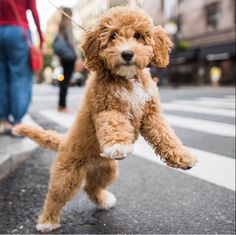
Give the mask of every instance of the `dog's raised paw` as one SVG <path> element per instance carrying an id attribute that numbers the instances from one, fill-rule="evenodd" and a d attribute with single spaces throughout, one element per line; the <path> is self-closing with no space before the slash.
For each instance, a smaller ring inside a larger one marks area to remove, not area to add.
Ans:
<path id="1" fill-rule="evenodd" d="M 176 151 L 174 156 L 176 157 L 168 159 L 167 164 L 168 165 L 175 168 L 179 168 L 183 170 L 189 170 L 197 164 L 198 162 L 197 158 L 193 155 L 187 150 L 183 151 Z"/>
<path id="2" fill-rule="evenodd" d="M 196 165 L 198 161 L 196 157 L 190 154 L 189 153 L 188 157 L 186 157 L 182 159 L 181 158 L 181 162 L 180 169 L 185 170 L 189 170 Z"/>
<path id="3" fill-rule="evenodd" d="M 36 230 L 42 232 L 42 233 L 46 233 L 56 229 L 60 227 L 60 224 L 44 223 L 40 223 L 36 225 Z"/>
<path id="4" fill-rule="evenodd" d="M 114 145 L 109 146 L 105 148 L 104 147 L 104 151 L 99 155 L 106 158 L 120 160 L 124 158 L 133 151 L 133 145 L 114 144 Z"/>
<path id="5" fill-rule="evenodd" d="M 102 200 L 99 204 L 98 206 L 100 209 L 104 209 L 106 210 L 111 208 L 115 206 L 116 204 L 116 197 L 112 193 L 108 191 L 104 191 L 102 198 Z"/>

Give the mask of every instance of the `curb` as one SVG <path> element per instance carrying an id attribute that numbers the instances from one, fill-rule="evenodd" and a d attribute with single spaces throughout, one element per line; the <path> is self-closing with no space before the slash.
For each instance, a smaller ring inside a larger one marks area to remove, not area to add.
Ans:
<path id="1" fill-rule="evenodd" d="M 34 152 L 40 147 L 36 143 L 27 138 L 24 138 L 20 144 L 19 146 L 19 143 L 14 146 L 14 144 L 12 144 L 12 150 L 10 153 L 4 154 L 0 154 L 0 180 L 7 176 L 10 172 L 14 170 L 19 164 L 33 156 Z M 38 126 L 28 114 L 24 119 L 23 122 L 28 124 L 32 126 Z"/>

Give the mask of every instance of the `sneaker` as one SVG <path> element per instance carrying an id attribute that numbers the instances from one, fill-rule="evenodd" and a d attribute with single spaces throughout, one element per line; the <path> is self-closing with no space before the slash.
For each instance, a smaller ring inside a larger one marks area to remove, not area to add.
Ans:
<path id="1" fill-rule="evenodd" d="M 1 135 L 10 134 L 12 133 L 12 125 L 11 125 L 7 122 L 6 121 L 2 121 L 1 123 L 0 121 L 0 133 Z"/>
<path id="2" fill-rule="evenodd" d="M 10 134 L 12 137 L 23 138 L 25 137 L 20 135 L 14 131 L 14 128 L 12 128 Z"/>

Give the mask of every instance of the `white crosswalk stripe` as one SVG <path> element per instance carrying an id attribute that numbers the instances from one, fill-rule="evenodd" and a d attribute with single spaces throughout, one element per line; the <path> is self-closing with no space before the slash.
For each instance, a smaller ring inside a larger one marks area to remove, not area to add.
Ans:
<path id="1" fill-rule="evenodd" d="M 206 133 L 214 134 L 222 136 L 235 137 L 235 127 L 234 125 L 217 122 L 191 118 L 181 117 L 173 115 L 166 114 L 165 116 L 169 122 L 171 124 L 174 126 L 181 127 L 193 130 L 200 131 Z"/>
<path id="2" fill-rule="evenodd" d="M 235 160 L 221 155 L 193 148 L 188 147 L 191 152 L 197 156 L 199 163 L 195 167 L 190 170 L 186 171 L 181 171 L 181 172 L 189 174 L 196 177 L 226 188 L 233 190 L 235 190 Z M 155 154 L 154 152 L 141 136 L 135 144 L 134 149 L 134 153 L 139 156 L 159 164 L 164 165 L 164 164 Z"/>
<path id="3" fill-rule="evenodd" d="M 32 101 L 35 102 L 45 102 L 56 101 L 58 100 L 58 96 L 54 94 L 50 95 L 43 95 L 45 96 L 40 95 L 36 96 L 38 95 L 33 96 Z M 81 93 L 77 94 L 69 94 L 67 97 L 68 100 L 78 100 L 82 98 L 83 94 L 79 94 Z"/>
<path id="4" fill-rule="evenodd" d="M 225 95 L 224 98 L 229 99 L 231 99 L 235 101 L 235 95 Z"/>
<path id="5" fill-rule="evenodd" d="M 216 108 L 212 109 L 210 109 L 207 107 L 199 107 L 191 105 L 184 104 L 180 104 L 175 102 L 170 102 L 172 103 L 164 103 L 163 106 L 164 110 L 177 111 L 181 111 L 194 113 L 198 113 L 211 115 L 215 115 L 229 117 L 235 117 L 235 110 L 229 110 Z"/>
<path id="6" fill-rule="evenodd" d="M 44 116 L 48 119 L 64 127 L 69 128 L 72 124 L 75 118 L 75 116 L 70 114 L 62 113 L 60 113 L 54 110 L 42 110 L 41 109 L 40 114 Z"/>
<path id="7" fill-rule="evenodd" d="M 179 171 L 185 173 L 226 188 L 231 190 L 235 190 L 235 159 L 208 151 L 205 151 L 189 146 L 187 147 L 198 157 L 199 161 L 196 167 L 188 171 Z M 235 112 L 234 110 L 235 102 L 234 96 L 228 95 L 222 98 L 203 97 L 193 100 L 186 100 L 175 101 L 163 104 L 164 111 L 172 111 L 170 110 L 179 111 L 184 111 L 184 113 L 195 113 L 215 115 L 223 117 L 235 117 Z M 165 116 L 172 126 L 191 130 L 192 132 L 197 131 L 218 136 L 226 136 L 231 138 L 235 138 L 235 125 L 207 120 L 203 120 L 195 118 L 192 118 L 169 114 L 165 114 Z M 151 147 L 146 143 L 142 137 L 140 137 L 134 147 L 134 152 L 136 155 L 159 164 L 163 164 L 155 154 Z M 40 113 L 48 119 L 57 123 L 62 126 L 69 128 L 73 122 L 75 115 L 72 115 L 60 113 L 54 110 L 41 110 Z"/>
<path id="8" fill-rule="evenodd" d="M 235 107 L 235 103 L 228 102 L 224 102 L 220 101 L 213 99 L 209 100 L 196 100 L 192 101 L 186 100 L 181 100 L 175 101 L 175 103 L 184 105 L 201 106 L 211 108 L 215 108 L 230 109 L 234 109 Z M 214 100 L 214 102 L 212 101 Z"/>
<path id="9" fill-rule="evenodd" d="M 222 98 L 224 99 L 215 97 L 214 98 L 210 97 L 200 97 L 195 100 L 200 101 L 210 101 L 214 103 L 226 104 L 226 107 L 231 101 L 231 104 L 232 106 L 234 101 L 235 103 L 235 98 L 226 97 Z"/>

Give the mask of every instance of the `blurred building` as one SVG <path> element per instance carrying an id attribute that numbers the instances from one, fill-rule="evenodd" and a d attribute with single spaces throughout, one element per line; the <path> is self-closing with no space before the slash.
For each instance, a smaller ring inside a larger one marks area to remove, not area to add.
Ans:
<path id="1" fill-rule="evenodd" d="M 235 57 L 235 0 L 208 0 L 188 1 L 180 1 L 179 8 L 179 42 L 184 39 L 188 44 L 189 48 L 188 52 L 196 55 L 198 63 L 198 74 L 200 69 L 204 69 L 204 75 L 201 82 L 208 83 L 210 79 L 209 71 L 212 66 L 216 65 L 220 67 L 222 71 L 222 76 L 220 82 L 222 84 L 226 84 L 235 83 L 235 63 L 234 65 Z"/>
<path id="2" fill-rule="evenodd" d="M 165 28 L 169 35 L 173 36 L 177 31 L 177 24 L 176 20 L 178 17 L 178 0 L 146 0 L 141 4 L 141 8 L 145 11 L 152 17 L 154 25 L 161 25 Z"/>
<path id="3" fill-rule="evenodd" d="M 142 5 L 142 9 L 148 13 L 152 18 L 155 25 L 164 24 L 164 5 L 163 1 L 150 0 L 146 0 Z"/>
<path id="4" fill-rule="evenodd" d="M 137 6 L 137 5 L 141 6 L 143 0 L 88 0 L 79 0 L 75 7 L 73 9 L 73 17 L 76 21 L 77 22 L 85 28 L 88 29 L 94 25 L 98 18 L 107 10 L 113 7 L 119 6 L 123 6 L 127 5 L 132 6 Z M 80 39 L 83 33 L 81 30 L 75 27 L 75 34 L 78 39 Z"/>
<path id="5" fill-rule="evenodd" d="M 73 16 L 74 20 L 87 29 L 93 26 L 98 18 L 107 10 L 112 7 L 123 5 L 135 6 L 139 6 L 152 17 L 155 25 L 162 25 L 171 37 L 175 44 L 171 54 L 171 62 L 167 69 L 159 70 L 161 81 L 173 83 L 196 84 L 206 84 L 210 83 L 210 67 L 217 65 L 221 70 L 221 84 L 235 84 L 235 78 L 235 0 L 144 0 L 79 0 L 73 9 Z M 48 23 L 47 36 L 50 43 L 57 32 L 58 23 L 60 19 L 60 13 L 56 11 Z M 74 29 L 75 36 L 79 43 L 83 33 L 81 29 L 75 26 Z"/>
<path id="6" fill-rule="evenodd" d="M 109 8 L 109 1 L 107 0 L 99 1 L 101 0 L 89 0 L 91 1 L 83 0 L 78 1 L 78 2 L 73 9 L 73 17 L 75 20 L 77 22 L 85 28 L 90 28 L 95 22 L 98 17 L 105 11 Z M 76 35 L 78 35 L 78 37 L 81 37 L 81 30 L 79 29 L 76 30 Z"/>
<path id="7" fill-rule="evenodd" d="M 235 84 L 235 0 L 154 0 L 146 0 L 142 8 L 151 15 L 155 24 L 160 24 L 164 26 L 167 31 L 172 37 L 175 43 L 175 47 L 171 55 L 171 64 L 167 70 L 170 82 L 177 83 L 210 83 L 210 68 L 215 65 L 219 66 L 222 75 L 220 81 L 221 84 Z"/>

